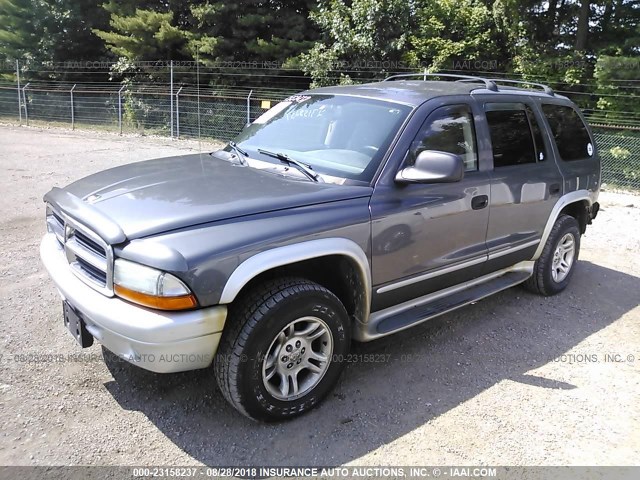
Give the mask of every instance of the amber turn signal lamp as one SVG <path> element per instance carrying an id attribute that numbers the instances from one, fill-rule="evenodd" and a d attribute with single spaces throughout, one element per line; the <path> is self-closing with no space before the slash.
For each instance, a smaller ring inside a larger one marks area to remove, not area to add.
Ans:
<path id="1" fill-rule="evenodd" d="M 156 309 L 165 310 L 184 310 L 193 308 L 197 306 L 197 302 L 193 294 L 178 296 L 174 296 L 162 297 L 150 295 L 129 289 L 120 285 L 114 284 L 114 292 L 120 297 L 140 305 Z"/>

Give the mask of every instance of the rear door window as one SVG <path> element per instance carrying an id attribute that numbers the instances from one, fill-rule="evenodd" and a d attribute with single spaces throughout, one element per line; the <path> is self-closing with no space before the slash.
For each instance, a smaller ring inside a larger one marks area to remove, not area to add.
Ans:
<path id="1" fill-rule="evenodd" d="M 587 129 L 584 123 L 573 107 L 553 104 L 543 104 L 542 109 L 548 122 L 559 152 L 561 159 L 567 161 L 572 161 L 584 159 L 591 157 L 594 151 L 592 142 Z"/>
<path id="2" fill-rule="evenodd" d="M 494 168 L 535 163 L 538 157 L 534 137 L 524 104 L 506 104 L 494 103 L 485 105 L 487 122 L 489 127 L 494 159 Z"/>

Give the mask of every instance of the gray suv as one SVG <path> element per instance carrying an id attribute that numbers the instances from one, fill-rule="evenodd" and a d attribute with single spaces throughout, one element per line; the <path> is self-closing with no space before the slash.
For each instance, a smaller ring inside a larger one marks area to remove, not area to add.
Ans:
<path id="1" fill-rule="evenodd" d="M 352 340 L 364 342 L 395 333 L 518 284 L 542 295 L 554 295 L 567 287 L 575 268 L 582 234 L 598 212 L 600 162 L 591 131 L 574 103 L 543 85 L 473 77 L 421 74 L 392 77 L 380 83 L 322 88 L 293 95 L 261 115 L 223 149 L 209 154 L 196 154 L 135 163 L 100 172 L 45 194 L 47 233 L 41 242 L 41 258 L 62 296 L 64 323 L 83 348 L 96 341 L 123 359 L 153 372 L 173 372 L 213 367 L 223 396 L 237 409 L 250 418 L 268 421 L 293 417 L 312 409 L 334 386 L 347 360 Z"/>

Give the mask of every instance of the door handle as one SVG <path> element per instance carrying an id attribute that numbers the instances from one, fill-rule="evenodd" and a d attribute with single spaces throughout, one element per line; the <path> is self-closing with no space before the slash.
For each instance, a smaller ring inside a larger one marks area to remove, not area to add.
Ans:
<path id="1" fill-rule="evenodd" d="M 485 208 L 488 204 L 489 203 L 488 196 L 486 195 L 480 195 L 472 198 L 472 200 L 471 205 L 473 210 L 477 210 Z"/>
<path id="2" fill-rule="evenodd" d="M 551 194 L 555 194 L 560 192 L 561 188 L 559 183 L 558 185 L 557 183 L 555 184 L 551 184 L 549 187 L 549 191 Z"/>

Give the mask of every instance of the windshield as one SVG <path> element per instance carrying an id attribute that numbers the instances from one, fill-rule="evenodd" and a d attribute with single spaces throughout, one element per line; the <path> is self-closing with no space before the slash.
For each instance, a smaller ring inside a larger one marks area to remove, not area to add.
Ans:
<path id="1" fill-rule="evenodd" d="M 408 106 L 382 101 L 346 96 L 324 95 L 295 95 L 271 108 L 243 130 L 235 140 L 236 144 L 253 155 L 274 161 L 260 153 L 258 149 L 268 150 L 286 155 L 311 167 L 315 172 L 332 176 L 370 182 L 383 156 L 401 125 L 411 110 Z"/>

